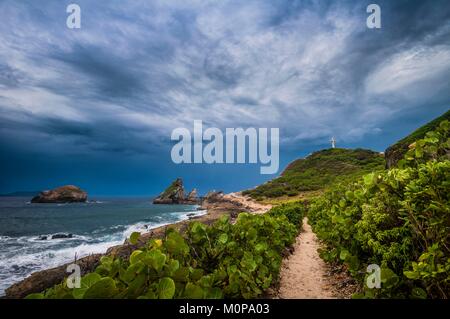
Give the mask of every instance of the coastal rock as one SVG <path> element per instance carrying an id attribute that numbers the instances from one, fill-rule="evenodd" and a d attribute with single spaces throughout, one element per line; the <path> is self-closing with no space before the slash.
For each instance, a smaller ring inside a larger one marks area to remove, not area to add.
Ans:
<path id="1" fill-rule="evenodd" d="M 204 200 L 209 202 L 222 201 L 224 195 L 223 191 L 212 191 L 208 192 L 204 199 Z"/>
<path id="2" fill-rule="evenodd" d="M 177 178 L 166 190 L 153 200 L 153 204 L 196 204 L 200 201 L 197 195 L 197 190 L 195 189 L 186 196 L 184 188 L 182 178 Z"/>
<path id="3" fill-rule="evenodd" d="M 186 199 L 187 201 L 198 202 L 199 198 L 198 200 L 198 195 L 197 190 L 195 187 L 188 195 Z"/>
<path id="4" fill-rule="evenodd" d="M 182 179 L 178 178 L 167 188 L 167 189 L 156 198 L 153 201 L 154 204 L 180 204 L 185 198 L 183 183 Z"/>
<path id="5" fill-rule="evenodd" d="M 51 190 L 44 191 L 30 200 L 33 203 L 66 203 L 83 202 L 87 202 L 87 193 L 78 187 L 71 185 L 67 185 Z"/>
<path id="6" fill-rule="evenodd" d="M 10 299 L 21 299 L 32 293 L 39 293 L 53 286 L 61 283 L 68 275 L 67 270 L 67 266 L 74 263 L 80 266 L 82 276 L 88 273 L 95 271 L 96 267 L 99 265 L 102 254 L 94 254 L 58 267 L 33 273 L 25 279 L 19 282 L 14 284 L 5 290 L 5 298 Z"/>
<path id="7" fill-rule="evenodd" d="M 73 238 L 73 234 L 54 234 L 56 235 L 52 235 L 51 239 L 62 239 Z"/>

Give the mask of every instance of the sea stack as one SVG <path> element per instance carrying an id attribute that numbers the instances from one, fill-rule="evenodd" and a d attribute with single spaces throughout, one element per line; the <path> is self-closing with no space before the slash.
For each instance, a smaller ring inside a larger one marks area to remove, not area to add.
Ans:
<path id="1" fill-rule="evenodd" d="M 31 203 L 69 203 L 86 202 L 88 196 L 86 192 L 76 186 L 70 185 L 59 187 L 52 190 L 48 190 L 40 192 L 40 194 L 31 199 Z"/>
<path id="2" fill-rule="evenodd" d="M 192 190 L 186 197 L 182 179 L 178 177 L 166 190 L 153 200 L 153 204 L 184 204 L 188 205 L 190 204 L 194 205 L 199 203 L 199 199 L 197 195 L 197 189 Z"/>
<path id="3" fill-rule="evenodd" d="M 186 200 L 194 203 L 197 203 L 199 199 L 198 196 L 197 189 L 195 188 L 187 195 Z"/>

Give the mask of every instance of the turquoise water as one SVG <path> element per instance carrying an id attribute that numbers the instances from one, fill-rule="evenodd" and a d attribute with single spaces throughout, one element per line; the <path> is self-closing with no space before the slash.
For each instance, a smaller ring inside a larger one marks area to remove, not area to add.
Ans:
<path id="1" fill-rule="evenodd" d="M 112 246 L 120 244 L 134 231 L 145 232 L 156 227 L 169 224 L 188 219 L 188 214 L 203 215 L 206 211 L 198 211 L 196 206 L 186 205 L 153 205 L 148 198 L 100 198 L 88 203 L 64 204 L 29 204 L 29 198 L 13 197 L 9 198 L 0 198 L 0 295 L 12 284 L 21 280 L 36 271 L 58 266 L 78 258 L 94 253 L 102 253 Z M 49 237 L 56 234 L 72 234 L 72 238 L 40 240 L 41 235 Z"/>

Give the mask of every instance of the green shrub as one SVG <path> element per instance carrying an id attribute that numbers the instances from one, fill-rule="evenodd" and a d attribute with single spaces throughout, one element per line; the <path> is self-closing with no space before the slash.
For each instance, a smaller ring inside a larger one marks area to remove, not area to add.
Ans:
<path id="1" fill-rule="evenodd" d="M 284 213 L 258 215 L 240 214 L 235 224 L 230 224 L 228 218 L 222 218 L 210 227 L 196 221 L 190 224 L 184 235 L 170 228 L 164 240 L 151 240 L 144 248 L 133 251 L 128 260 L 114 259 L 110 257 L 103 257 L 95 272 L 81 278 L 81 288 L 69 289 L 64 282 L 42 293 L 28 296 L 28 298 L 75 298 L 79 299 L 106 298 L 138 298 L 143 299 L 198 298 L 254 298 L 260 296 L 278 277 L 282 259 L 283 250 L 294 243 L 299 228 L 288 221 L 293 215 L 291 211 Z M 133 242 L 137 240 L 137 235 L 133 234 L 129 241 Z"/>
<path id="2" fill-rule="evenodd" d="M 307 210 L 306 203 L 298 201 L 296 202 L 284 203 L 280 205 L 274 207 L 268 212 L 271 216 L 275 216 L 284 215 L 288 218 L 289 222 L 298 227 L 302 226 L 302 222 Z"/>
<path id="3" fill-rule="evenodd" d="M 382 289 L 369 289 L 366 285 L 364 294 L 359 297 L 434 298 L 448 298 L 450 289 L 450 163 L 448 156 L 450 146 L 448 121 L 443 121 L 436 132 L 429 132 L 423 140 L 418 140 L 407 153 L 399 168 L 383 172 L 368 174 L 353 184 L 337 186 L 312 203 L 308 215 L 314 230 L 327 247 L 321 254 L 325 260 L 340 260 L 346 264 L 351 274 L 363 282 L 365 278 L 364 274 L 368 264 L 377 264 L 381 266 Z"/>

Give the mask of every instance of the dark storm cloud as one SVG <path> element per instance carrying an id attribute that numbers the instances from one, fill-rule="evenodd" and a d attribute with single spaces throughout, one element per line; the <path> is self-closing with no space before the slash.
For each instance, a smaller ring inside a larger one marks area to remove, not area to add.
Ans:
<path id="1" fill-rule="evenodd" d="M 129 97 L 140 92 L 145 92 L 145 84 L 141 82 L 142 76 L 140 76 L 139 71 L 127 68 L 128 61 L 124 61 L 104 53 L 101 48 L 92 47 L 88 48 L 78 46 L 74 46 L 69 54 L 62 53 L 50 57 L 62 62 L 83 73 L 92 80 L 91 83 L 97 87 L 98 93 L 105 96 L 120 97 Z"/>
<path id="2" fill-rule="evenodd" d="M 194 118 L 221 128 L 242 126 L 281 127 L 282 148 L 322 144 L 334 135 L 342 142 L 360 142 L 371 136 L 388 142 L 393 138 L 387 127 L 401 121 L 402 114 L 411 112 L 418 123 L 431 113 L 437 114 L 447 110 L 450 100 L 450 6 L 446 0 L 420 1 L 376 1 L 382 8 L 382 30 L 369 30 L 366 26 L 366 6 L 374 1 L 122 1 L 76 1 L 82 7 L 82 29 L 70 30 L 65 27 L 65 3 L 58 1 L 7 1 L 0 2 L 0 142 L 11 148 L 49 152 L 57 149 L 58 153 L 146 155 L 168 159 L 160 152 L 170 146 L 169 139 L 172 129 L 182 126 L 191 127 Z"/>

